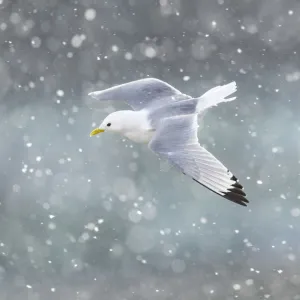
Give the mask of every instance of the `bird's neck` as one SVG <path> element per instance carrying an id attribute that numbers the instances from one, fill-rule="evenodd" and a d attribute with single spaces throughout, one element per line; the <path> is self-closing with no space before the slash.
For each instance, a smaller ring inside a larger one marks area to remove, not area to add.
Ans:
<path id="1" fill-rule="evenodd" d="M 148 115 L 146 112 L 142 111 L 133 111 L 128 110 L 124 111 L 121 111 L 121 113 L 120 117 L 122 120 L 123 126 L 123 130 L 124 132 L 128 131 L 143 130 L 147 130 L 150 126 L 150 124 L 148 120 Z"/>
<path id="2" fill-rule="evenodd" d="M 123 129 L 121 133 L 126 137 L 135 142 L 140 143 L 148 143 L 151 139 L 153 135 L 153 131 L 149 122 L 147 113 L 143 111 L 123 111 L 123 121 L 124 125 Z"/>

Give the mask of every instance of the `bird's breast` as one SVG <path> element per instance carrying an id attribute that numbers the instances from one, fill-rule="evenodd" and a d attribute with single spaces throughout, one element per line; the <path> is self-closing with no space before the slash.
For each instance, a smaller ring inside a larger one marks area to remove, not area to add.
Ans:
<path id="1" fill-rule="evenodd" d="M 130 131 L 125 133 L 124 135 L 129 139 L 137 143 L 149 143 L 153 136 L 154 132 L 155 131 L 149 130 L 138 130 L 136 131 Z"/>

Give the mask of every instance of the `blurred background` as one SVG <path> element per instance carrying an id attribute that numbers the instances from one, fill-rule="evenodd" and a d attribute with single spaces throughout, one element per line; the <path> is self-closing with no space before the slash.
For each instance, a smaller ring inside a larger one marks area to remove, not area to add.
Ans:
<path id="1" fill-rule="evenodd" d="M 0 0 L 0 178 L 0 299 L 18 300 L 23 299 L 37 300 L 66 299 L 92 300 L 97 299 L 135 300 L 146 299 L 199 300 L 263 299 L 300 300 L 300 225 L 299 154 L 300 4 L 297 0 L 159 0 Z M 90 139 L 89 132 L 109 113 L 124 106 L 114 103 L 91 104 L 87 93 L 148 76 L 160 78 L 189 95 L 198 96 L 214 86 L 236 80 L 238 85 L 238 100 L 211 109 L 200 123 L 199 137 L 202 144 L 227 165 L 245 187 L 250 203 L 248 207 L 240 207 L 210 192 L 162 162 L 144 146 L 138 145 L 111 133 Z"/>

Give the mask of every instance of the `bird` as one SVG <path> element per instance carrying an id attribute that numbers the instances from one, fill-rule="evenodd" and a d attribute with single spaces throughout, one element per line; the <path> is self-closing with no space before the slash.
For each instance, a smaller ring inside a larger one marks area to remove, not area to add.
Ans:
<path id="1" fill-rule="evenodd" d="M 236 100 L 231 95 L 237 91 L 237 86 L 235 81 L 211 88 L 201 96 L 194 98 L 181 92 L 168 83 L 156 78 L 144 78 L 110 87 L 106 89 L 89 93 L 90 97 L 98 102 L 110 100 L 118 102 L 125 102 L 131 109 L 115 111 L 108 115 L 99 126 L 91 131 L 90 136 L 94 136 L 104 132 L 116 132 L 137 143 L 148 144 L 149 149 L 161 158 L 166 160 L 184 174 L 216 194 L 241 206 L 247 206 L 248 201 L 243 187 L 235 176 L 212 154 L 200 145 L 198 138 L 198 115 L 201 115 L 209 109 L 221 103 Z"/>

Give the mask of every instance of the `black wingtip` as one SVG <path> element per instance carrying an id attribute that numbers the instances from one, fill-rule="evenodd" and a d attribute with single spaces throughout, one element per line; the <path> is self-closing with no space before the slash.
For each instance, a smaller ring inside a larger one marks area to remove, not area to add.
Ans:
<path id="1" fill-rule="evenodd" d="M 246 198 L 246 194 L 243 189 L 243 186 L 239 183 L 237 178 L 233 175 L 231 178 L 234 182 L 232 185 L 224 195 L 223 197 L 233 202 L 243 206 L 247 206 L 247 203 L 249 203 L 248 199 Z"/>
<path id="2" fill-rule="evenodd" d="M 247 206 L 247 202 L 248 204 L 249 202 L 245 196 L 247 195 L 242 191 L 244 195 L 241 195 L 240 192 L 238 193 L 231 191 L 229 191 L 225 193 L 223 197 L 235 203 L 243 206 Z"/>
<path id="3" fill-rule="evenodd" d="M 243 186 L 238 182 L 236 177 L 232 175 L 231 180 L 235 181 L 235 183 L 231 185 L 231 189 L 230 187 L 227 192 L 222 195 L 204 185 L 200 182 L 194 178 L 192 179 L 196 182 L 207 188 L 211 191 L 220 196 L 230 201 L 240 205 L 246 207 L 249 202 L 247 198 L 246 199 L 246 194 L 243 190 Z"/>

